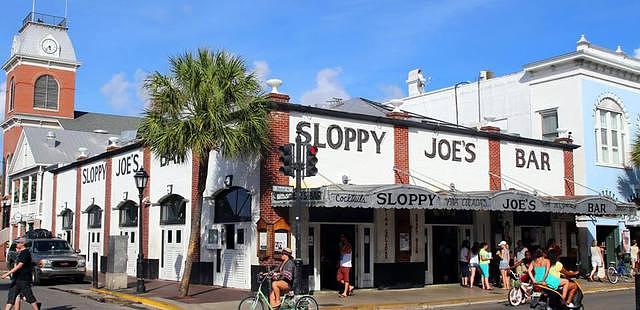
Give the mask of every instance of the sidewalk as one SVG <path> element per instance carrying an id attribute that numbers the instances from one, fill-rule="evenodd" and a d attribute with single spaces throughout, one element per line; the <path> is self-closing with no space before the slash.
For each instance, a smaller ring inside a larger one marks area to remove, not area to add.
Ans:
<path id="1" fill-rule="evenodd" d="M 462 288 L 456 284 L 449 284 L 445 285 L 430 285 L 423 288 L 396 290 L 388 290 L 366 289 L 356 290 L 354 295 L 346 299 L 339 298 L 335 292 L 324 291 L 313 294 L 322 310 L 351 310 L 374 309 L 378 310 L 397 309 L 431 309 L 444 306 L 459 305 L 467 305 L 479 303 L 498 303 L 506 301 L 506 291 L 497 288 L 492 291 L 486 291 L 476 288 L 472 289 Z M 136 300 L 148 306 L 160 309 L 203 309 L 236 310 L 240 300 L 252 294 L 244 290 L 197 285 L 191 285 L 189 297 L 182 299 L 176 299 L 178 283 L 167 281 L 147 281 L 148 294 L 135 295 L 135 278 L 130 278 L 128 289 L 119 291 L 123 298 L 145 298 L 151 301 L 158 301 L 160 305 L 155 305 Z M 607 283 L 580 281 L 580 284 L 586 294 L 608 291 L 632 289 L 635 283 L 621 283 L 614 285 Z"/>

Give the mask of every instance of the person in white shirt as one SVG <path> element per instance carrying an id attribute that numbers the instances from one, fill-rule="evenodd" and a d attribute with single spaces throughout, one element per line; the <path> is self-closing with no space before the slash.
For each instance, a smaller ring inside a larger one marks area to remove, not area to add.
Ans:
<path id="1" fill-rule="evenodd" d="M 461 285 L 465 287 L 469 285 L 469 271 L 470 273 L 469 266 L 470 258 L 469 241 L 467 240 L 463 240 L 459 255 L 459 268 L 461 279 Z"/>
<path id="2" fill-rule="evenodd" d="M 479 250 L 479 246 L 478 242 L 474 242 L 470 252 L 470 259 L 469 261 L 470 271 L 469 288 L 473 288 L 475 281 L 475 277 L 476 273 L 479 269 L 479 259 L 478 254 Z"/>
<path id="3" fill-rule="evenodd" d="M 630 260 L 631 267 L 631 271 L 632 275 L 635 275 L 637 267 L 638 257 L 639 248 L 636 240 L 632 240 L 632 244 L 630 248 L 630 256 L 631 262 Z"/>
<path id="4" fill-rule="evenodd" d="M 515 257 L 515 261 L 514 265 L 517 266 L 516 269 L 516 273 L 520 275 L 526 273 L 526 269 L 523 263 L 524 258 L 525 259 L 528 248 L 525 246 L 523 246 L 521 240 L 516 241 Z"/>

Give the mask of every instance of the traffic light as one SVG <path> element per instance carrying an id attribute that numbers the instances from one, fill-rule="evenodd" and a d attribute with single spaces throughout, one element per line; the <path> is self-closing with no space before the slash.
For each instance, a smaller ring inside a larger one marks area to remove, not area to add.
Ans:
<path id="1" fill-rule="evenodd" d="M 295 170 L 293 166 L 294 158 L 294 144 L 291 143 L 279 146 L 279 159 L 281 163 L 281 166 L 279 170 L 281 172 L 285 175 L 293 177 L 295 176 Z"/>
<path id="2" fill-rule="evenodd" d="M 318 169 L 316 167 L 318 160 L 316 156 L 318 151 L 318 147 L 314 145 L 306 145 L 306 155 L 305 176 L 309 177 L 310 176 L 314 176 L 318 173 Z"/>

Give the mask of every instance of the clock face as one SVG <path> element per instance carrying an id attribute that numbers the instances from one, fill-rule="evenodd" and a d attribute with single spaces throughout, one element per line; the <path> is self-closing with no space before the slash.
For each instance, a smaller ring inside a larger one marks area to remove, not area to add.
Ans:
<path id="1" fill-rule="evenodd" d="M 53 54 L 57 52 L 58 48 L 58 46 L 55 40 L 49 38 L 42 41 L 42 48 L 45 53 L 49 54 Z"/>

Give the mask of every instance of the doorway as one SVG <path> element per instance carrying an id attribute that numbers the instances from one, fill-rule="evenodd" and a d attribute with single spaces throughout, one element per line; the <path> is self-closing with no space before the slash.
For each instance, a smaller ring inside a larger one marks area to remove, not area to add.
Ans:
<path id="1" fill-rule="evenodd" d="M 620 243 L 619 238 L 619 230 L 617 226 L 596 226 L 596 239 L 600 245 L 603 241 L 605 244 L 605 266 L 610 262 L 616 262 L 616 253 L 619 252 L 618 244 Z"/>
<path id="2" fill-rule="evenodd" d="M 454 283 L 458 281 L 458 249 L 460 245 L 458 243 L 458 226 L 433 226 L 432 230 L 433 240 L 433 284 Z"/>
<path id="3" fill-rule="evenodd" d="M 340 235 L 344 234 L 352 245 L 352 267 L 350 273 L 350 282 L 356 283 L 355 273 L 357 262 L 357 243 L 355 239 L 355 225 L 335 224 L 322 224 L 320 228 L 320 269 L 321 289 L 335 290 L 339 290 L 339 286 L 336 277 L 337 272 L 340 259 Z"/>

